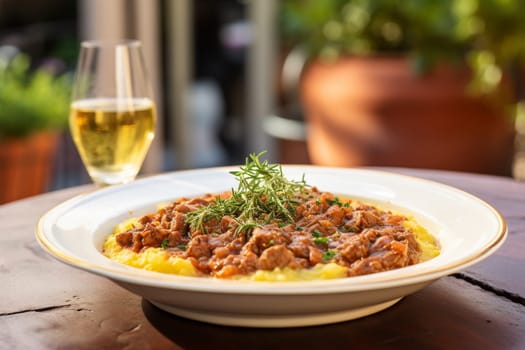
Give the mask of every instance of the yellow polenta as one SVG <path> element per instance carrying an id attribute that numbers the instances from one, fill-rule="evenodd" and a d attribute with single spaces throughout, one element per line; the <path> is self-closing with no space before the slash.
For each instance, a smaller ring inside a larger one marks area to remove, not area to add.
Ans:
<path id="1" fill-rule="evenodd" d="M 167 254 L 165 250 L 161 248 L 150 247 L 141 251 L 140 253 L 136 253 L 129 249 L 122 248 L 116 241 L 115 235 L 132 227 L 136 221 L 135 217 L 117 225 L 112 234 L 107 237 L 103 245 L 103 254 L 113 260 L 123 264 L 151 271 L 187 276 L 202 276 L 194 266 L 187 260 Z M 246 275 L 233 276 L 231 279 L 262 281 L 298 281 L 343 278 L 347 276 L 347 268 L 335 263 L 328 263 L 324 264 L 318 264 L 310 269 L 301 269 L 279 268 L 270 271 L 266 270 L 259 270 L 253 273 Z M 423 227 L 410 217 L 404 223 L 405 227 L 409 228 L 415 233 L 417 241 L 422 251 L 420 259 L 421 262 L 428 260 L 440 254 L 438 245 L 433 236 Z"/>
<path id="2" fill-rule="evenodd" d="M 168 255 L 162 248 L 150 247 L 138 253 L 131 250 L 122 248 L 116 241 L 116 234 L 124 231 L 132 227 L 136 222 L 136 218 L 132 218 L 116 226 L 112 234 L 107 237 L 103 245 L 103 254 L 113 260 L 123 264 L 146 270 L 188 276 L 197 276 L 198 272 L 190 262 L 181 258 Z"/>

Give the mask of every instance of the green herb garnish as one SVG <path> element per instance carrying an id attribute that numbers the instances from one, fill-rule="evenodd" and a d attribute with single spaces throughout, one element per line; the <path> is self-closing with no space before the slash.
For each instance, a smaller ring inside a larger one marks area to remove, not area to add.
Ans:
<path id="1" fill-rule="evenodd" d="M 161 248 L 163 249 L 167 249 L 169 241 L 168 239 L 163 239 L 161 243 Z"/>
<path id="2" fill-rule="evenodd" d="M 184 250 L 185 251 L 187 247 L 186 246 L 185 244 L 180 244 L 175 247 L 181 250 Z"/>
<path id="3" fill-rule="evenodd" d="M 295 206 L 299 203 L 300 195 L 305 193 L 308 186 L 303 178 L 299 181 L 290 181 L 284 177 L 282 167 L 278 164 L 269 164 L 267 160 L 261 162 L 260 157 L 264 152 L 257 154 L 251 154 L 246 159 L 245 165 L 240 167 L 240 170 L 230 172 L 238 181 L 238 189 L 232 189 L 231 197 L 224 199 L 218 198 L 207 206 L 186 214 L 186 221 L 192 229 L 207 233 L 205 223 L 213 219 L 219 220 L 224 216 L 231 216 L 237 223 L 236 234 L 243 232 L 248 233 L 258 226 L 274 221 L 281 222 L 294 222 Z"/>
<path id="4" fill-rule="evenodd" d="M 332 199 L 327 199 L 328 204 L 331 205 L 337 204 L 337 205 L 341 206 L 343 205 L 341 201 L 340 201 L 338 197 L 334 198 L 336 199 L 330 200 Z"/>
<path id="5" fill-rule="evenodd" d="M 328 243 L 328 237 L 315 237 L 313 240 L 314 243 L 317 244 L 324 244 Z"/>
<path id="6" fill-rule="evenodd" d="M 346 232 L 349 232 L 354 233 L 358 231 L 357 227 L 353 226 L 348 226 L 350 227 L 346 227 Z"/>
<path id="7" fill-rule="evenodd" d="M 322 260 L 325 262 L 331 261 L 337 254 L 337 251 L 332 249 L 329 249 L 324 252 L 323 252 L 322 256 Z"/>
<path id="8" fill-rule="evenodd" d="M 314 231 L 313 229 L 312 236 L 315 237 L 322 237 L 322 233 L 319 230 L 315 229 Z"/>

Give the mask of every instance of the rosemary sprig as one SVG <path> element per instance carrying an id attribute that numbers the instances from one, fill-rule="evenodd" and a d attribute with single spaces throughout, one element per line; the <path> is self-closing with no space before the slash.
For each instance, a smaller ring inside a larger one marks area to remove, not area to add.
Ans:
<path id="1" fill-rule="evenodd" d="M 207 206 L 187 214 L 186 221 L 192 229 L 206 233 L 205 223 L 213 219 L 219 220 L 224 216 L 231 216 L 237 223 L 236 233 L 249 232 L 260 225 L 273 221 L 282 222 L 294 221 L 295 207 L 299 202 L 301 194 L 304 194 L 309 186 L 305 183 L 304 174 L 300 181 L 292 181 L 285 178 L 280 164 L 269 164 L 267 160 L 261 161 L 260 158 L 265 152 L 257 154 L 252 153 L 246 159 L 245 165 L 240 167 L 240 170 L 230 172 L 238 180 L 238 188 L 231 190 L 231 196 L 226 199 L 218 198 Z"/>

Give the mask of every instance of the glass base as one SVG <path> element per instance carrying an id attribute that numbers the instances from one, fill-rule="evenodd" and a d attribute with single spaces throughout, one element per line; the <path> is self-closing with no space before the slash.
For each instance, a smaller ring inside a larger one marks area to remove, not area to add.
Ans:
<path id="1" fill-rule="evenodd" d="M 128 167 L 130 168 L 117 171 L 111 171 L 89 168 L 88 172 L 91 178 L 95 184 L 103 186 L 122 184 L 130 182 L 134 180 L 138 172 L 135 168 Z"/>

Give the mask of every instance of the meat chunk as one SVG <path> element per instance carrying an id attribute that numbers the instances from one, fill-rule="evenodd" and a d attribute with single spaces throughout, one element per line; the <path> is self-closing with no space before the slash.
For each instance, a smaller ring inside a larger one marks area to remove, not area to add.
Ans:
<path id="1" fill-rule="evenodd" d="M 310 255 L 309 247 L 313 244 L 312 237 L 311 233 L 307 232 L 294 232 L 291 237 L 291 241 L 288 245 L 287 248 L 292 251 L 295 256 L 301 258 L 308 259 Z"/>
<path id="2" fill-rule="evenodd" d="M 131 232 L 127 231 L 126 232 L 120 233 L 115 236 L 116 241 L 120 246 L 125 247 L 129 247 L 132 245 L 133 241 L 133 235 Z"/>
<path id="3" fill-rule="evenodd" d="M 355 261 L 364 257 L 368 256 L 369 252 L 369 248 L 370 242 L 365 236 L 361 235 L 354 235 L 346 238 L 337 248 L 339 252 L 339 258 L 338 262 L 344 265 L 349 266 Z"/>
<path id="4" fill-rule="evenodd" d="M 151 227 L 142 233 L 141 232 L 142 240 L 142 245 L 145 247 L 157 247 L 161 245 L 163 240 L 167 238 L 169 236 L 169 232 L 168 230 Z"/>
<path id="5" fill-rule="evenodd" d="M 281 231 L 277 230 L 274 226 L 271 226 L 267 228 L 258 227 L 253 230 L 252 235 L 250 239 L 247 243 L 246 248 L 251 251 L 257 255 L 259 255 L 266 249 L 273 246 L 286 244 L 290 241 L 285 234 Z"/>
<path id="6" fill-rule="evenodd" d="M 197 258 L 204 257 L 211 257 L 211 250 L 208 241 L 209 236 L 205 235 L 199 235 L 191 240 L 187 246 L 186 255 Z"/>
<path id="7" fill-rule="evenodd" d="M 294 254 L 288 249 L 283 245 L 277 245 L 269 248 L 263 251 L 257 262 L 257 268 L 264 270 L 272 270 L 278 267 L 283 268 L 289 265 L 294 259 Z"/>
<path id="8" fill-rule="evenodd" d="M 340 226 L 343 224 L 343 220 L 345 215 L 345 211 L 344 210 L 341 206 L 337 205 L 331 205 L 326 212 L 326 214 L 330 220 L 331 224 L 335 226 Z"/>
<path id="9" fill-rule="evenodd" d="M 319 248 L 311 246 L 308 247 L 309 253 L 308 259 L 311 266 L 314 266 L 322 262 L 322 259 L 323 253 Z"/>
<path id="10" fill-rule="evenodd" d="M 359 230 L 375 226 L 381 223 L 381 218 L 376 214 L 374 210 L 355 210 L 353 214 L 352 220 L 345 224 L 345 227 L 349 229 L 353 229 L 357 228 Z"/>
<path id="11" fill-rule="evenodd" d="M 170 230 L 175 231 L 183 232 L 185 229 L 185 215 L 181 213 L 176 213 L 170 222 Z"/>

